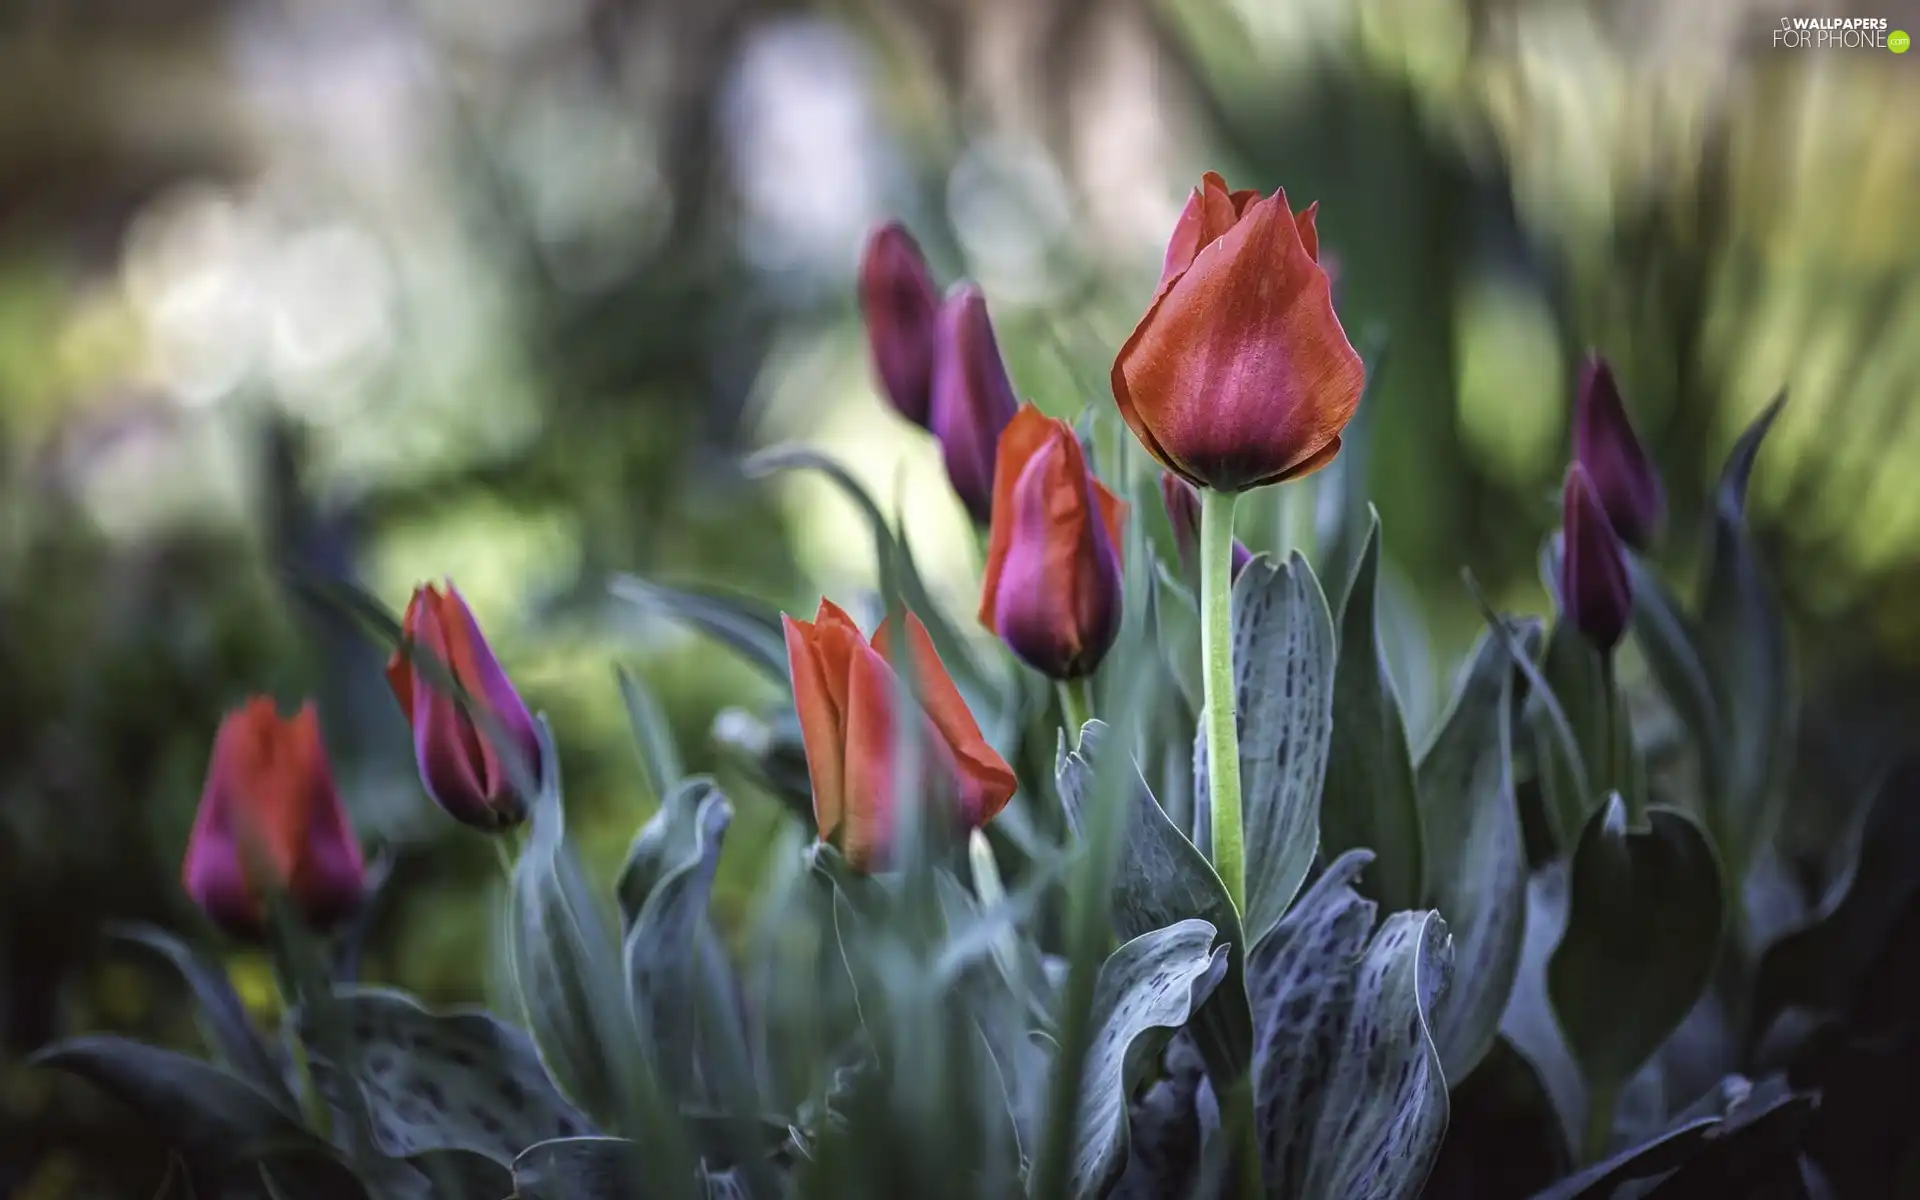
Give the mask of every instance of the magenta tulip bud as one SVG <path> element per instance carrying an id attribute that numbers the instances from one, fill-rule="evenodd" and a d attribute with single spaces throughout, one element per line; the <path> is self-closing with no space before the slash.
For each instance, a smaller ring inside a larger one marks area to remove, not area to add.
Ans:
<path id="1" fill-rule="evenodd" d="M 267 901 L 273 891 L 283 892 L 294 911 L 309 928 L 323 933 L 359 908 L 365 888 L 364 859 L 339 796 L 322 743 L 317 716 L 311 703 L 284 719 L 272 697 L 260 696 L 225 716 L 216 735 L 203 792 L 181 871 L 184 890 L 215 924 L 237 939 L 262 940 L 269 923 Z"/>
<path id="2" fill-rule="evenodd" d="M 1561 600 L 1565 616 L 1603 654 L 1610 653 L 1623 637 L 1631 614 L 1632 591 L 1622 544 L 1585 469 L 1577 461 L 1569 466 L 1564 491 L 1564 525 L 1561 567 Z"/>
<path id="3" fill-rule="evenodd" d="M 1577 399 L 1574 433 L 1574 458 L 1585 468 L 1617 534 L 1627 544 L 1644 550 L 1655 538 L 1664 516 L 1665 502 L 1663 486 L 1655 466 L 1635 434 L 1609 364 L 1597 354 L 1589 356 L 1582 373 Z"/>
<path id="4" fill-rule="evenodd" d="M 1125 507 L 1089 471 L 1081 445 L 1068 424 L 1027 405 L 1020 409 L 1000 439 L 991 526 L 979 617 L 1026 663 L 1054 679 L 1077 679 L 1092 674 L 1113 644 L 1120 629 L 1122 590 L 1120 546 Z"/>
<path id="5" fill-rule="evenodd" d="M 449 583 L 444 593 L 431 584 L 416 588 L 403 617 L 402 630 L 418 649 L 427 652 L 490 720 L 479 723 L 456 695 L 416 672 L 408 648 L 396 649 L 387 666 L 388 683 L 413 729 L 417 764 L 424 787 L 435 802 L 458 821 L 490 832 L 518 825 L 527 815 L 530 801 L 507 764 L 506 755 L 515 754 L 537 782 L 542 768 L 540 744 L 533 718 L 493 654 L 463 598 Z M 505 736 L 506 746 L 495 745 L 495 733 Z"/>
<path id="6" fill-rule="evenodd" d="M 1196 558 L 1201 522 L 1200 498 L 1196 489 L 1170 472 L 1163 472 L 1160 481 L 1162 496 L 1174 535 L 1177 549 L 1184 570 L 1197 571 Z M 1232 543 L 1231 578 L 1237 579 L 1242 571 L 1252 560 L 1252 552 L 1237 539 Z"/>
<path id="7" fill-rule="evenodd" d="M 961 283 L 952 288 L 940 307 L 937 324 L 929 427 L 940 441 L 951 485 L 977 523 L 986 524 L 991 520 L 996 455 L 1000 436 L 1020 407 L 998 347 L 982 292 L 975 284 Z"/>
<path id="8" fill-rule="evenodd" d="M 922 427 L 928 427 L 936 324 L 939 295 L 929 268 L 914 238 L 897 222 L 889 222 L 870 233 L 859 267 L 858 294 L 874 369 L 886 398 L 905 418 Z"/>

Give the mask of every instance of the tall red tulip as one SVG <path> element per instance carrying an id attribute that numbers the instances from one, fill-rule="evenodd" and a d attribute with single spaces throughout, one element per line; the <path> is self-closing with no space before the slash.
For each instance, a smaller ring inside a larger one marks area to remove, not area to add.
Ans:
<path id="1" fill-rule="evenodd" d="M 1624 548 L 1584 467 L 1577 461 L 1569 466 L 1564 487 L 1563 538 L 1560 586 L 1562 608 L 1567 619 L 1602 653 L 1611 653 L 1624 634 L 1632 611 L 1632 592 Z"/>
<path id="2" fill-rule="evenodd" d="M 405 611 L 402 630 L 417 648 L 426 652 L 492 720 L 478 723 L 456 696 L 417 672 L 405 646 L 391 656 L 386 671 L 390 686 L 413 730 L 417 767 L 426 790 L 438 805 L 463 823 L 486 830 L 508 829 L 524 820 L 531 799 L 517 786 L 503 753 L 486 728 L 489 723 L 505 736 L 513 753 L 537 779 L 541 769 L 539 738 L 531 715 L 498 662 L 463 599 L 449 582 L 444 593 L 430 584 L 416 589 Z"/>
<path id="3" fill-rule="evenodd" d="M 1220 176 L 1209 172 L 1192 194 L 1170 240 L 1157 295 L 1115 360 L 1110 379 L 1119 410 L 1143 446 L 1166 468 L 1196 486 L 1231 493 L 1307 475 L 1331 462 L 1360 399 L 1365 370 L 1334 313 L 1327 274 L 1317 263 L 1316 205 L 1294 215 L 1281 191 L 1263 199 L 1256 191 L 1229 192 Z"/>
<path id="4" fill-rule="evenodd" d="M 1025 662 L 1056 680 L 1079 679 L 1093 672 L 1112 646 L 1121 624 L 1121 529 L 1126 507 L 1091 474 L 1077 436 L 1065 421 L 1046 417 L 1030 404 L 1021 408 L 1004 430 L 998 445 L 991 524 L 979 616 Z"/>
<path id="5" fill-rule="evenodd" d="M 1163 472 L 1160 481 L 1163 500 L 1175 538 L 1176 546 L 1183 569 L 1197 570 L 1195 555 L 1200 535 L 1201 518 L 1200 499 L 1193 486 L 1170 472 Z M 1236 538 L 1232 545 L 1230 577 L 1236 579 L 1252 559 L 1252 552 Z"/>
<path id="6" fill-rule="evenodd" d="M 1615 531 L 1628 544 L 1645 550 L 1657 534 L 1665 513 L 1665 492 L 1656 467 L 1636 435 L 1609 364 L 1595 353 L 1584 365 L 1577 395 L 1574 429 L 1574 456 L 1586 471 Z"/>
<path id="7" fill-rule="evenodd" d="M 917 243 L 901 224 L 891 221 L 870 233 L 861 259 L 858 284 L 859 301 L 875 372 L 889 401 L 907 419 L 924 428 L 928 425 L 934 351 L 935 323 L 940 298 L 930 270 Z"/>
<path id="8" fill-rule="evenodd" d="M 282 718 L 272 697 L 258 696 L 225 716 L 217 732 L 199 807 L 182 868 L 183 888 L 213 922 L 237 938 L 259 939 L 268 925 L 267 897 L 276 889 L 285 893 L 294 910 L 310 928 L 324 932 L 359 907 L 365 887 L 364 858 L 336 789 L 312 704 L 304 705 L 293 718 Z"/>
<path id="9" fill-rule="evenodd" d="M 890 660 L 893 638 L 885 623 L 869 641 L 844 611 L 823 599 L 812 623 L 782 615 L 794 696 L 812 787 L 819 837 L 838 844 L 850 865 L 859 870 L 883 869 L 891 853 L 897 814 L 894 723 L 897 701 L 897 676 Z M 977 828 L 994 819 L 1018 787 L 1014 773 L 987 741 L 938 657 L 920 620 L 908 613 L 905 632 L 925 722 L 923 799 L 937 812 L 944 807 L 961 828 Z"/>
<path id="10" fill-rule="evenodd" d="M 938 318 L 929 427 L 940 441 L 950 483 L 975 520 L 983 524 L 989 520 L 995 493 L 994 474 L 998 442 L 1019 404 L 998 346 L 982 291 L 972 283 L 957 284 L 941 304 Z"/>

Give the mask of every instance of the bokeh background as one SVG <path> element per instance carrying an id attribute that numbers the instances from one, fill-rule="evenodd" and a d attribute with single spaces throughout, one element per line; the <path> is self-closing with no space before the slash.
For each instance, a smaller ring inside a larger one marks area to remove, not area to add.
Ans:
<path id="1" fill-rule="evenodd" d="M 786 439 L 826 448 L 904 518 L 921 568 L 965 624 L 979 555 L 929 440 L 876 397 L 851 296 L 860 239 L 879 219 L 905 219 L 943 275 L 982 283 L 1019 391 L 1057 414 L 1106 402 L 1110 358 L 1149 298 L 1166 232 L 1199 171 L 1318 202 L 1341 313 L 1357 344 L 1386 347 L 1362 469 L 1384 520 L 1404 697 L 1418 737 L 1479 618 L 1459 577 L 1463 565 L 1506 607 L 1542 610 L 1535 551 L 1553 524 L 1576 366 L 1589 345 L 1610 355 L 1674 498 L 1670 554 L 1686 561 L 1711 479 L 1734 434 L 1783 386 L 1792 397 L 1756 473 L 1753 516 L 1793 619 L 1806 711 L 1798 755 L 1806 820 L 1920 731 L 1920 123 L 1920 53 L 1771 47 L 1780 15 L 1876 16 L 1920 32 L 1914 5 L 1728 0 L 820 0 L 6 0 L 0 22 L 0 1194 L 49 1199 L 159 1176 L 155 1158 L 95 1103 L 18 1064 L 55 1034 L 108 1026 L 190 1039 L 186 1009 L 100 928 L 128 918 L 204 933 L 176 888 L 178 862 L 217 717 L 250 690 L 316 696 L 362 834 L 392 849 L 396 871 L 367 972 L 447 1003 L 484 997 L 493 854 L 425 804 L 373 649 L 287 586 L 287 561 L 353 574 L 396 609 L 416 581 L 455 578 L 526 695 L 559 729 L 576 828 L 605 869 L 652 806 L 632 757 L 613 667 L 635 669 L 665 697 L 691 767 L 727 771 L 723 745 L 751 744 L 764 685 L 709 642 L 606 596 L 610 573 L 725 584 L 802 611 L 874 583 L 864 526 L 825 484 L 747 480 L 741 455 Z M 722 904 L 742 903 L 781 812 L 741 783 Z M 1313 523 L 1310 488 L 1254 506 L 1248 539 L 1276 546 Z M 268 1004 L 265 966 L 238 955 L 235 975 Z"/>

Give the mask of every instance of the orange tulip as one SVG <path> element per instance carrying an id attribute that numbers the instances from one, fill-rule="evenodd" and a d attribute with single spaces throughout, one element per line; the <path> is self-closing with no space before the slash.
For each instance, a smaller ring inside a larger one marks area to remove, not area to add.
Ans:
<path id="1" fill-rule="evenodd" d="M 1263 199 L 1256 191 L 1229 192 L 1218 174 L 1208 173 L 1190 198 L 1170 240 L 1156 297 L 1115 360 L 1110 379 L 1120 412 L 1144 447 L 1166 468 L 1194 485 L 1230 493 L 1304 476 L 1332 462 L 1361 395 L 1365 369 L 1334 314 L 1328 277 L 1317 261 L 1316 205 L 1294 215 L 1281 191 Z"/>
<path id="2" fill-rule="evenodd" d="M 1113 644 L 1121 624 L 1121 530 L 1126 507 L 1091 475 L 1080 442 L 1066 421 L 1048 418 L 1028 403 L 1015 414 L 998 441 L 991 526 L 979 616 L 1021 659 L 1053 679 L 1077 679 L 1092 673 Z"/>
<path id="3" fill-rule="evenodd" d="M 823 599 L 812 623 L 782 615 L 793 690 L 813 791 L 815 819 L 821 839 L 837 843 L 850 865 L 859 870 L 883 869 L 892 847 L 896 808 L 895 751 L 896 673 L 890 662 L 892 636 L 885 623 L 869 641 L 844 611 Z M 994 819 L 1018 786 L 1014 773 L 987 741 L 938 657 L 920 620 L 908 613 L 905 623 L 914 679 L 924 714 L 925 799 L 947 805 L 961 827 L 976 828 Z"/>
<path id="4" fill-rule="evenodd" d="M 266 899 L 270 890 L 283 890 L 308 927 L 323 931 L 358 908 L 364 889 L 364 861 L 334 783 L 312 704 L 304 705 L 292 719 L 282 718 L 272 697 L 255 697 L 223 719 L 216 736 L 203 793 L 182 869 L 183 888 L 213 922 L 237 937 L 259 938 L 267 925 Z"/>

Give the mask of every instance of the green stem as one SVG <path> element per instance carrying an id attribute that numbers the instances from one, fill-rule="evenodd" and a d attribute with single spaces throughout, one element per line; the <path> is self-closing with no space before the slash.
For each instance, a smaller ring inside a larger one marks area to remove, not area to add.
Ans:
<path id="1" fill-rule="evenodd" d="M 299 1099 L 310 1130 L 324 1141 L 331 1140 L 331 1114 L 329 1106 L 316 1087 L 306 1047 L 301 1037 L 289 1038 L 291 1056 L 299 1085 Z"/>
<path id="2" fill-rule="evenodd" d="M 1086 678 L 1060 681 L 1058 690 L 1063 712 L 1070 733 L 1075 740 L 1084 726 L 1094 715 L 1091 681 Z"/>
<path id="3" fill-rule="evenodd" d="M 1223 1116 L 1227 1123 L 1238 1160 L 1236 1178 L 1237 1182 L 1232 1194 L 1250 1200 L 1260 1200 L 1266 1196 L 1263 1177 L 1264 1171 L 1255 1117 L 1256 1112 L 1251 1074 L 1245 1074 L 1228 1089 Z"/>
<path id="4" fill-rule="evenodd" d="M 1603 1158 L 1611 1142 L 1614 1113 L 1617 1101 L 1617 1088 L 1612 1085 L 1591 1089 L 1580 1160 L 1587 1165 L 1597 1162 Z"/>
<path id="5" fill-rule="evenodd" d="M 1245 910 L 1245 879 L 1242 808 L 1231 619 L 1231 561 L 1236 494 L 1203 489 L 1200 548 L 1201 582 L 1200 606 L 1204 701 L 1210 795 L 1211 850 L 1214 865 L 1237 911 Z"/>

